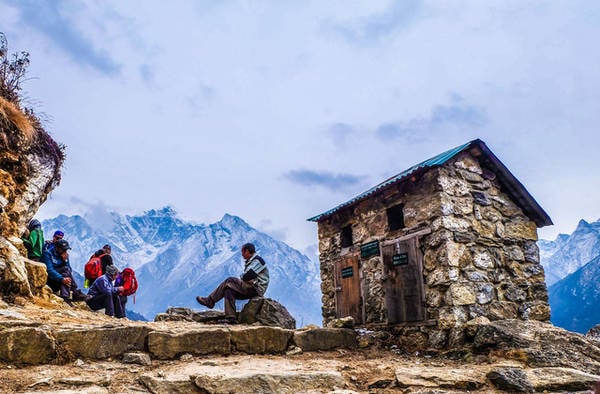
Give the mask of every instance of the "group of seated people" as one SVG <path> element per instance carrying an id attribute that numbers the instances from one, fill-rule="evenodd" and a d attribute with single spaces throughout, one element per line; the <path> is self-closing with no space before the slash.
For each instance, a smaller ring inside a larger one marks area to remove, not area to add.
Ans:
<path id="1" fill-rule="evenodd" d="M 123 287 L 114 284 L 119 272 L 118 268 L 113 264 L 110 245 L 105 245 L 94 254 L 101 257 L 102 267 L 102 275 L 91 282 L 87 295 L 82 291 L 74 280 L 68 252 L 71 248 L 62 231 L 55 231 L 52 241 L 47 241 L 41 256 L 41 262 L 45 264 L 48 274 L 47 285 L 70 305 L 74 302 L 85 302 L 94 311 L 104 309 L 106 315 L 122 318 L 126 316 L 125 305 L 128 297 L 118 294 L 123 291 Z"/>

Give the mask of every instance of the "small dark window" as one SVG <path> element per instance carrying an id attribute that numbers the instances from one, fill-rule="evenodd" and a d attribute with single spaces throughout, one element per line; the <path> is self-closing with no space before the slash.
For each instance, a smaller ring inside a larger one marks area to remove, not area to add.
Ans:
<path id="1" fill-rule="evenodd" d="M 353 242 L 352 235 L 352 230 L 351 225 L 346 225 L 348 226 L 343 227 L 341 231 L 341 247 L 347 247 L 352 246 Z"/>
<path id="2" fill-rule="evenodd" d="M 404 223 L 403 208 L 403 203 L 395 206 L 391 207 L 386 210 L 387 214 L 389 230 L 392 231 L 404 228 L 405 227 Z"/>

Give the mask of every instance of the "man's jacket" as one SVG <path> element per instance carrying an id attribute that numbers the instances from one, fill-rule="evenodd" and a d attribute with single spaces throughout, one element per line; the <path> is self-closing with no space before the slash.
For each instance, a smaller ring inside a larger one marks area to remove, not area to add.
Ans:
<path id="1" fill-rule="evenodd" d="M 59 273 L 58 270 L 67 267 L 71 270 L 69 259 L 64 262 L 57 252 L 55 248 L 51 248 L 43 252 L 41 261 L 46 265 L 49 280 L 57 282 L 61 282 L 63 280 L 64 276 Z"/>
<path id="2" fill-rule="evenodd" d="M 244 272 L 241 279 L 247 282 L 251 281 L 260 296 L 264 295 L 268 286 L 269 282 L 269 272 L 263 259 L 255 253 L 249 259 L 245 261 Z"/>

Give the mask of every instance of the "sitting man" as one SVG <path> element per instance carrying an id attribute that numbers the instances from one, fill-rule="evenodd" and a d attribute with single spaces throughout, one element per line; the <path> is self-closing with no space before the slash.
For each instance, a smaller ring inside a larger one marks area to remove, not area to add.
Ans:
<path id="1" fill-rule="evenodd" d="M 43 253 L 44 240 L 44 236 L 40 221 L 36 219 L 32 219 L 29 223 L 26 231 L 23 237 L 22 236 L 23 243 L 29 253 L 27 257 L 31 260 L 39 262 Z"/>
<path id="2" fill-rule="evenodd" d="M 113 282 L 116 278 L 119 272 L 118 268 L 113 265 L 107 265 L 105 273 L 94 281 L 88 292 L 88 298 L 86 302 L 89 307 L 95 311 L 105 308 L 105 315 L 121 318 L 125 317 L 124 306 L 119 296 L 119 292 L 123 291 L 123 287 L 114 287 Z"/>
<path id="3" fill-rule="evenodd" d="M 75 281 L 72 275 L 72 270 L 69 261 L 68 250 L 71 249 L 68 242 L 64 239 L 60 239 L 55 242 L 53 248 L 50 248 L 43 252 L 42 257 L 42 261 L 46 266 L 48 275 L 47 284 L 54 292 L 60 291 L 59 295 L 70 305 L 72 301 L 85 301 L 86 295 L 79 290 Z"/>
<path id="4" fill-rule="evenodd" d="M 43 251 L 50 250 L 48 249 L 53 248 L 56 242 L 57 241 L 64 238 L 64 232 L 57 230 L 53 235 L 53 236 L 52 240 L 46 240 L 44 243 Z"/>
<path id="5" fill-rule="evenodd" d="M 249 299 L 258 296 L 263 296 L 269 284 L 269 272 L 263 259 L 256 253 L 254 244 L 248 242 L 242 246 L 241 253 L 245 261 L 244 268 L 244 272 L 241 278 L 233 277 L 229 277 L 224 281 L 207 297 L 196 297 L 198 303 L 212 309 L 217 302 L 224 298 L 225 310 L 225 323 L 232 324 L 237 324 L 235 299 Z"/>

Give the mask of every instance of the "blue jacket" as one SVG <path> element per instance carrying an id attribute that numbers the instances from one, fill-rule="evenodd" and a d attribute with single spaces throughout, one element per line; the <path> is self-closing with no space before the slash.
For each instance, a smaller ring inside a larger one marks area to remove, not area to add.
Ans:
<path id="1" fill-rule="evenodd" d="M 53 281 L 60 282 L 65 278 L 56 270 L 65 266 L 71 268 L 68 257 L 64 262 L 57 252 L 55 248 L 50 248 L 43 252 L 41 260 L 46 266 L 48 275 L 48 279 Z"/>
<path id="2" fill-rule="evenodd" d="M 112 284 L 112 279 L 105 274 L 96 279 L 93 283 L 88 292 L 88 295 L 92 296 L 101 295 L 110 295 L 115 294 L 119 292 Z"/>

